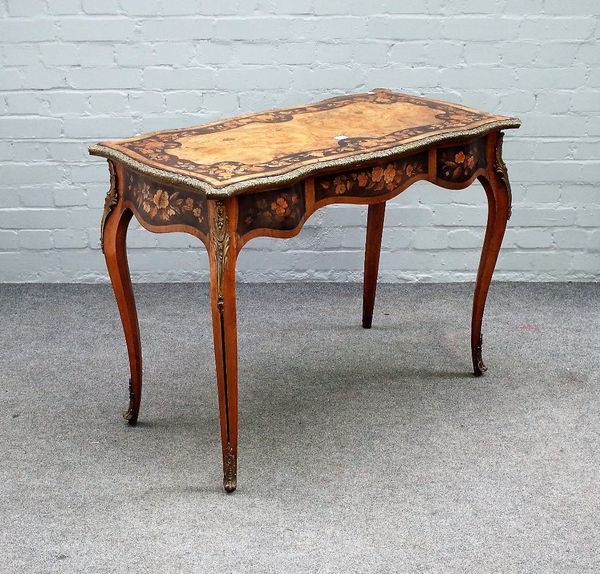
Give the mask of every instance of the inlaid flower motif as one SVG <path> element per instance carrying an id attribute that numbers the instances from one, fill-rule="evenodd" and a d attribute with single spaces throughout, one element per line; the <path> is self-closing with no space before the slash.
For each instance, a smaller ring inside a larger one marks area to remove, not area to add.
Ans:
<path id="1" fill-rule="evenodd" d="M 279 197 L 276 201 L 272 202 L 271 207 L 272 212 L 276 215 L 281 217 L 285 215 L 288 208 L 288 203 L 283 197 Z"/>
<path id="2" fill-rule="evenodd" d="M 386 183 L 387 184 L 391 184 L 394 180 L 396 174 L 396 170 L 393 164 L 390 163 L 385 169 L 384 174 L 384 179 Z"/>
<path id="3" fill-rule="evenodd" d="M 380 182 L 384 175 L 384 169 L 379 166 L 378 166 L 373 169 L 372 174 L 372 180 L 375 182 Z"/>
<path id="4" fill-rule="evenodd" d="M 442 149 L 438 152 L 440 156 L 441 176 L 446 180 L 460 182 L 469 179 L 477 169 L 479 160 L 477 157 L 485 152 L 476 144 L 462 149 L 452 148 Z"/>
<path id="5" fill-rule="evenodd" d="M 427 173 L 427 160 L 424 154 L 407 160 L 393 161 L 383 165 L 376 166 L 371 169 L 334 176 L 333 178 L 323 178 L 318 181 L 317 185 L 323 195 L 357 195 L 361 196 L 383 194 L 397 190 L 408 180 L 420 174 Z"/>
<path id="6" fill-rule="evenodd" d="M 205 219 L 205 211 L 201 197 L 185 196 L 184 192 L 167 187 L 156 187 L 129 174 L 128 181 L 128 195 L 133 198 L 139 210 L 147 215 L 150 220 L 159 223 L 168 223 L 176 216 L 186 216 L 194 218 L 199 223 L 203 223 Z"/>
<path id="7" fill-rule="evenodd" d="M 252 229 L 260 227 L 268 227 L 284 229 L 290 229 L 296 226 L 302 217 L 303 211 L 300 194 L 296 191 L 286 191 L 267 192 L 266 197 L 262 197 L 258 199 L 252 198 L 246 201 L 252 202 L 246 205 L 241 202 L 240 215 L 247 229 Z"/>
<path id="8" fill-rule="evenodd" d="M 334 191 L 336 195 L 341 195 L 345 193 L 347 189 L 346 183 L 347 183 L 345 179 L 341 176 L 339 176 L 334 179 Z"/>

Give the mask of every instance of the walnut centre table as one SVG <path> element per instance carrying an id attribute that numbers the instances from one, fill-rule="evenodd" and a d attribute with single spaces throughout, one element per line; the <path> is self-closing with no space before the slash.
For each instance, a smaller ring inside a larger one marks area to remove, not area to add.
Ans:
<path id="1" fill-rule="evenodd" d="M 474 294 L 471 330 L 471 348 L 474 373 L 480 376 L 486 369 L 482 359 L 482 319 L 488 290 L 511 209 L 511 190 L 502 152 L 503 129 L 520 127 L 519 119 L 493 115 L 455 104 L 379 89 L 370 92 L 333 98 L 312 104 L 252 114 L 189 128 L 162 131 L 90 146 L 90 154 L 107 157 L 111 181 L 101 222 L 101 243 L 124 329 L 130 365 L 129 407 L 124 416 L 131 426 L 137 422 L 142 392 L 142 356 L 138 320 L 126 254 L 126 232 L 133 214 L 143 227 L 154 232 L 187 232 L 199 238 L 208 250 L 210 265 L 210 288 L 225 490 L 231 493 L 237 486 L 238 388 L 236 302 L 236 258 L 246 242 L 258 236 L 288 238 L 298 234 L 307 218 L 320 207 L 335 203 L 368 204 L 364 275 L 362 327 L 371 327 L 386 202 L 420 179 L 451 190 L 462 189 L 479 179 L 488 198 L 488 218 Z"/>

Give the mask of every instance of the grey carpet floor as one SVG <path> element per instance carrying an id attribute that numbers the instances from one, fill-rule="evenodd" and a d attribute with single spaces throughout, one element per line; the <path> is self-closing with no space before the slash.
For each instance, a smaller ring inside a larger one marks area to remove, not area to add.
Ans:
<path id="1" fill-rule="evenodd" d="M 140 285 L 136 287 L 145 359 L 144 395 L 138 428 L 128 428 L 119 415 L 126 405 L 128 371 L 122 334 L 110 286 L 0 285 L 0 572 L 168 573 L 173 572 L 457 572 L 599 572 L 600 568 L 600 284 L 504 284 L 492 285 L 484 327 L 484 355 L 490 371 L 480 379 L 471 376 L 468 338 L 472 285 L 380 285 L 373 330 L 360 328 L 361 286 L 328 284 L 244 285 L 239 286 L 240 410 L 239 488 L 232 496 L 222 492 L 217 403 L 207 289 L 205 285 Z"/>

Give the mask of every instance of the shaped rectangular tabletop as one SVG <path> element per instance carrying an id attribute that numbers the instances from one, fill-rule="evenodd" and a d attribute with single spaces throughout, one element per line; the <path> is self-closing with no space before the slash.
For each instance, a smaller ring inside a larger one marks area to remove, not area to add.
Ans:
<path id="1" fill-rule="evenodd" d="M 169 182 L 201 190 L 210 197 L 225 197 L 250 189 L 290 183 L 327 168 L 349 166 L 371 160 L 399 155 L 436 143 L 483 134 L 494 130 L 519 127 L 519 119 L 493 115 L 455 104 L 384 90 L 378 89 L 371 92 L 327 99 L 313 104 L 246 115 L 198 126 L 150 133 L 122 140 L 104 142 L 90 147 L 90 153 L 119 161 L 136 170 Z"/>

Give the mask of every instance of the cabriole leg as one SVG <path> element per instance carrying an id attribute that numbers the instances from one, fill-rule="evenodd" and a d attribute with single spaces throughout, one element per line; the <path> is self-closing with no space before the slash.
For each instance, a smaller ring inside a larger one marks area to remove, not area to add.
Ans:
<path id="1" fill-rule="evenodd" d="M 209 251 L 210 267 L 211 301 L 216 371 L 218 391 L 223 460 L 223 487 L 228 492 L 233 492 L 237 486 L 238 401 L 237 379 L 238 375 L 237 360 L 237 334 L 235 280 L 236 247 L 233 243 L 235 235 L 230 228 L 230 218 L 228 214 L 228 204 L 224 201 L 210 201 L 210 247 Z"/>
<path id="2" fill-rule="evenodd" d="M 487 370 L 482 357 L 482 339 L 481 328 L 486 299 L 507 223 L 511 213 L 511 190 L 506 166 L 502 158 L 502 133 L 498 133 L 492 161 L 488 161 L 488 165 L 492 165 L 487 174 L 479 178 L 485 190 L 488 201 L 488 216 L 485 237 L 476 282 L 473 305 L 471 332 L 471 345 L 474 374 L 478 377 Z"/>
<path id="3" fill-rule="evenodd" d="M 367 227 L 365 249 L 364 272 L 363 301 L 362 327 L 367 328 L 371 328 L 376 292 L 379 264 L 386 202 L 374 204 L 368 206 Z"/>
<path id="4" fill-rule="evenodd" d="M 126 248 L 126 235 L 128 226 L 132 216 L 132 211 L 122 208 L 122 200 L 115 204 L 116 194 L 111 197 L 108 193 L 103 222 L 102 245 L 105 259 L 118 307 L 124 331 L 129 359 L 131 377 L 129 381 L 129 405 L 124 417 L 131 426 L 136 425 L 140 408 L 142 388 L 142 359 L 140 335 L 135 301 L 129 271 Z"/>

